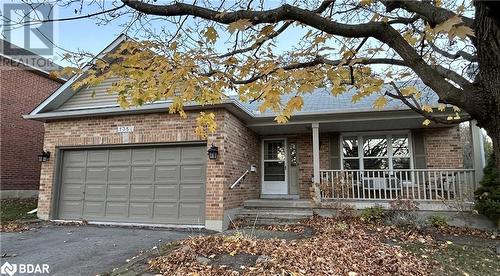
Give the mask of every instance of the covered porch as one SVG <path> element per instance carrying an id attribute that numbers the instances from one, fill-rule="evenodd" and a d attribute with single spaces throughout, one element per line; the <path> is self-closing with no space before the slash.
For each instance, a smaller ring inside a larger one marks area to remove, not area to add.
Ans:
<path id="1" fill-rule="evenodd" d="M 482 176 L 482 169 L 484 163 L 480 130 L 474 123 L 470 124 L 470 142 L 473 152 L 471 166 L 465 166 L 460 143 L 460 133 L 457 126 L 442 126 L 423 127 L 422 118 L 408 111 L 372 112 L 353 114 L 332 114 L 322 117 L 314 116 L 302 116 L 291 121 L 286 125 L 270 124 L 264 120 L 249 125 L 261 138 L 261 198 L 312 200 L 316 206 L 328 206 L 332 203 L 344 203 L 351 204 L 358 208 L 364 208 L 374 204 L 387 205 L 392 201 L 398 199 L 410 199 L 428 206 L 422 209 L 435 210 L 442 210 L 454 204 L 462 203 L 470 205 L 473 201 L 473 194 Z"/>

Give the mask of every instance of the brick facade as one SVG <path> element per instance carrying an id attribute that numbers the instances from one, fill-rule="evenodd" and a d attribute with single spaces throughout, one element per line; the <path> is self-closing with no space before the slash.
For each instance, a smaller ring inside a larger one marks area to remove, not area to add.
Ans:
<path id="1" fill-rule="evenodd" d="M 187 112 L 187 118 L 181 119 L 178 115 L 165 113 L 75 119 L 49 122 L 45 124 L 45 134 L 44 147 L 50 151 L 56 154 L 56 147 L 63 146 L 104 145 L 131 143 L 186 142 L 200 140 L 195 134 L 197 112 Z M 224 216 L 224 209 L 238 207 L 243 200 L 258 197 L 260 186 L 257 181 L 259 174 L 250 174 L 240 187 L 228 191 L 229 186 L 252 164 L 259 162 L 260 155 L 258 137 L 233 115 L 225 110 L 211 110 L 216 114 L 217 132 L 209 136 L 206 142 L 208 148 L 213 143 L 219 147 L 219 156 L 217 160 L 207 160 L 206 193 L 206 220 L 222 220 Z M 43 163 L 40 184 L 40 190 L 38 212 L 40 218 L 51 218 L 50 210 L 52 206 L 54 165 L 57 156 L 54 154 L 47 163 Z M 132 125 L 136 128 L 126 137 L 116 131 L 119 125 Z"/>
<path id="2" fill-rule="evenodd" d="M 312 133 L 304 133 L 297 136 L 298 160 L 299 173 L 298 171 L 299 197 L 302 199 L 308 199 L 312 198 L 312 188 L 313 166 L 312 137 Z M 330 169 L 330 148 L 329 137 L 328 133 L 320 133 L 320 169 Z"/>
<path id="3" fill-rule="evenodd" d="M 460 131 L 458 125 L 457 127 L 432 129 L 427 129 L 424 131 L 424 135 L 426 158 L 427 168 L 463 168 L 463 154 L 460 139 Z"/>
<path id="4" fill-rule="evenodd" d="M 27 114 L 62 84 L 51 79 L 47 76 L 22 66 L 11 62 L 6 59 L 0 58 L 0 154 L 0 190 L 38 190 L 40 174 L 40 164 L 37 158 L 43 148 L 43 123 L 35 121 L 22 119 L 22 115 Z"/>

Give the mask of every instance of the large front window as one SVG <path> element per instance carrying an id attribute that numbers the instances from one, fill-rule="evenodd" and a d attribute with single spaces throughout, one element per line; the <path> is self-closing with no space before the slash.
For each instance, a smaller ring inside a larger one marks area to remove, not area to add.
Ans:
<path id="1" fill-rule="evenodd" d="M 342 149 L 343 169 L 354 170 L 376 170 L 399 169 L 411 169 L 411 155 L 408 134 L 404 133 L 402 134 L 386 134 L 364 135 L 344 135 L 342 138 Z"/>

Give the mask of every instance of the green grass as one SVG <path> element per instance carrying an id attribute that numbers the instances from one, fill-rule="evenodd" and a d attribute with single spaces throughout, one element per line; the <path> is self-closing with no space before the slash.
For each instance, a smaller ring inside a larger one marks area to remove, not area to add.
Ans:
<path id="1" fill-rule="evenodd" d="M 435 271 L 434 275 L 475 275 L 479 276 L 488 275 L 500 275 L 500 263 L 495 252 L 494 244 L 492 241 L 490 244 L 486 243 L 450 244 L 443 243 L 439 245 L 433 245 L 416 243 L 403 246 L 403 248 L 414 253 L 418 256 L 421 256 L 435 261 L 439 263 L 442 269 Z"/>
<path id="2" fill-rule="evenodd" d="M 17 220 L 22 219 L 32 219 L 36 218 L 36 214 L 28 214 L 26 213 L 36 208 L 37 208 L 37 199 L 4 199 L 0 201 L 0 223 L 3 224 Z"/>

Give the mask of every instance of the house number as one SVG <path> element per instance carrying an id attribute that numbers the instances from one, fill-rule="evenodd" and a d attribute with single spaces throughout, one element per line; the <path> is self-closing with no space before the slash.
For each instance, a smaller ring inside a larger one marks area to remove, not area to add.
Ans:
<path id="1" fill-rule="evenodd" d="M 117 131 L 119 133 L 130 133 L 134 131 L 134 126 L 118 126 Z"/>

